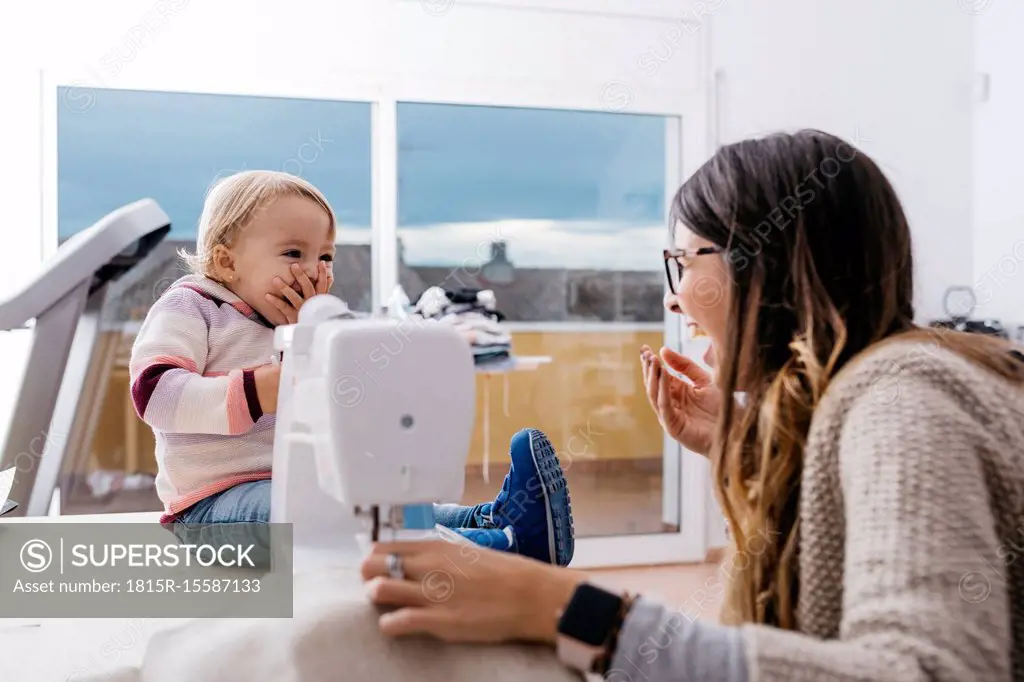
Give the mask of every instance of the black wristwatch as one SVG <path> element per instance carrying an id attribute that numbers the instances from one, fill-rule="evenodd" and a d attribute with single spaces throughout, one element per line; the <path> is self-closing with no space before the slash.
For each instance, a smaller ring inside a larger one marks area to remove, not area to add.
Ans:
<path id="1" fill-rule="evenodd" d="M 602 674 L 606 672 L 617 641 L 619 630 L 634 600 L 629 594 L 616 594 L 588 583 L 581 583 L 576 589 L 568 604 L 558 617 L 557 655 L 564 664 L 581 672 Z"/>

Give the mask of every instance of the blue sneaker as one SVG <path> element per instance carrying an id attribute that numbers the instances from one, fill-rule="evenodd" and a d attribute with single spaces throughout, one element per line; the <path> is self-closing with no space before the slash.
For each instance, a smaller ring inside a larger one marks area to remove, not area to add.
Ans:
<path id="1" fill-rule="evenodd" d="M 573 557 L 574 547 L 574 528 L 567 482 L 551 442 L 542 432 L 536 429 L 523 429 L 513 436 L 510 445 L 511 467 L 503 482 L 502 488 L 491 505 L 490 516 L 492 526 L 498 528 L 511 527 L 513 535 L 513 551 L 546 563 L 567 566 Z"/>

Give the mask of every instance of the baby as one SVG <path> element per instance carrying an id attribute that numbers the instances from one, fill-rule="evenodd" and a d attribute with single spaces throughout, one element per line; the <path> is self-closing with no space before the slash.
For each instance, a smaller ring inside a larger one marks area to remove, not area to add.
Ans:
<path id="1" fill-rule="evenodd" d="M 269 522 L 271 470 L 279 378 L 279 356 L 272 345 L 275 325 L 296 323 L 299 308 L 309 297 L 330 292 L 333 282 L 332 262 L 335 254 L 335 214 L 323 194 L 304 179 L 280 172 L 244 171 L 219 181 L 208 194 L 200 220 L 196 254 L 182 253 L 193 273 L 176 281 L 152 306 L 135 340 L 130 364 L 131 394 L 137 414 L 155 431 L 157 467 L 156 490 L 164 506 L 163 523 Z M 525 555 L 546 562 L 567 566 L 573 554 L 573 525 L 566 481 L 552 445 L 540 430 L 528 429 L 515 434 L 510 445 L 511 467 L 494 501 L 469 507 L 453 504 L 435 505 L 435 520 L 480 545 Z"/>

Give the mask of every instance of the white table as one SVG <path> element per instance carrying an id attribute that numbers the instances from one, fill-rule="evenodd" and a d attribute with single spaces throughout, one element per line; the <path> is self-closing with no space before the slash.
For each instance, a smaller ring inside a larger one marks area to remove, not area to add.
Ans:
<path id="1" fill-rule="evenodd" d="M 547 356 L 512 356 L 508 358 L 477 365 L 477 373 L 484 375 L 485 381 L 484 389 L 483 440 L 484 447 L 483 458 L 483 478 L 485 483 L 490 483 L 489 469 L 490 459 L 490 386 L 489 377 L 497 375 L 503 375 L 505 380 L 503 395 L 504 399 L 503 412 L 505 416 L 509 416 L 508 397 L 508 377 L 512 372 L 523 371 L 534 371 L 542 365 L 552 363 L 552 358 Z"/>
<path id="2" fill-rule="evenodd" d="M 477 372 L 485 375 L 506 374 L 516 371 L 531 371 L 536 370 L 539 366 L 552 362 L 552 358 L 548 356 L 513 356 L 511 357 L 480 364 L 476 366 Z"/>
<path id="3" fill-rule="evenodd" d="M 140 666 L 147 642 L 157 632 L 187 622 L 185 618 L 30 619 L 0 619 L 0 677 L 4 680 L 23 680 L 27 682 L 63 682 L 81 677 L 109 674 L 122 666 Z M 0 517 L 0 529 L 5 524 L 76 523 L 158 523 L 162 512 L 144 512 L 40 517 Z M 358 567 L 364 553 L 354 541 L 345 551 L 320 551 L 296 547 L 294 553 L 295 563 L 302 571 L 313 570 L 326 566 Z"/>
<path id="4" fill-rule="evenodd" d="M 107 523 L 158 523 L 163 512 L 155 511 L 152 512 L 114 513 L 31 517 L 0 517 L 0 525 L 8 523 L 96 523 L 100 522 Z"/>
<path id="5" fill-rule="evenodd" d="M 0 619 L 0 666 L 4 679 L 43 682 L 72 680 L 89 675 L 103 675 L 125 666 L 141 664 L 146 643 L 153 634 L 163 629 L 182 623 L 188 619 L 109 618 L 105 619 Z M 160 512 L 60 516 L 56 517 L 0 517 L 0 525 L 34 523 L 159 523 Z"/>

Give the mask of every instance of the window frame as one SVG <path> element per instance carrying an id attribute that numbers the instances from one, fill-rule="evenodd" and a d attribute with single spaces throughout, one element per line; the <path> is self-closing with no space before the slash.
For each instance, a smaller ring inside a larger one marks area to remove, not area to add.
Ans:
<path id="1" fill-rule="evenodd" d="M 57 199 L 57 112 L 59 87 L 111 89 L 349 101 L 371 104 L 371 200 L 372 298 L 374 310 L 381 306 L 398 281 L 397 251 L 398 147 L 397 108 L 398 102 L 607 112 L 599 96 L 608 83 L 574 82 L 553 83 L 545 80 L 452 80 L 439 73 L 429 78 L 382 69 L 380 74 L 332 72 L 330 79 L 300 82 L 268 73 L 255 84 L 220 76 L 202 84 L 169 72 L 151 74 L 123 73 L 116 83 L 108 83 L 98 76 L 57 68 L 42 71 L 41 119 L 42 123 L 42 257 L 52 257 L 58 246 Z M 702 562 L 708 549 L 708 521 L 712 506 L 707 459 L 688 452 L 666 434 L 663 452 L 663 521 L 679 530 L 648 534 L 577 538 L 573 567 L 586 568 Z M 697 87 L 669 91 L 631 87 L 632 100 L 627 113 L 667 116 L 666 173 L 667 202 L 676 187 L 713 153 L 717 139 L 714 79 L 706 79 Z M 666 346 L 687 353 L 682 317 L 665 312 L 664 327 Z M 597 326 L 574 323 L 512 324 L 512 330 L 565 332 Z M 710 59 L 710 25 L 706 25 L 693 38 L 699 42 L 702 61 Z M 651 328 L 659 323 L 612 325 L 606 328 Z"/>

